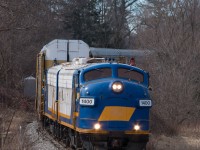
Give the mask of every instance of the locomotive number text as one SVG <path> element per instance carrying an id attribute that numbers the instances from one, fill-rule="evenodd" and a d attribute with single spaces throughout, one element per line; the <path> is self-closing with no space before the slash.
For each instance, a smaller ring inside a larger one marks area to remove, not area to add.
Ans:
<path id="1" fill-rule="evenodd" d="M 150 100 L 140 100 L 139 102 L 139 106 L 150 107 L 152 106 L 152 101 Z"/>
<path id="2" fill-rule="evenodd" d="M 80 105 L 88 105 L 93 106 L 94 104 L 94 98 L 80 98 Z"/>

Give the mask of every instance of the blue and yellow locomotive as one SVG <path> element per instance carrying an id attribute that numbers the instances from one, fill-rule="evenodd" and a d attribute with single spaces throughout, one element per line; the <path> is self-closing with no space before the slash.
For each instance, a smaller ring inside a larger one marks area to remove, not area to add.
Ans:
<path id="1" fill-rule="evenodd" d="M 134 149 L 144 149 L 149 137 L 149 111 L 152 105 L 148 90 L 149 82 L 149 74 L 143 70 L 129 65 L 111 62 L 95 63 L 87 63 L 90 61 L 96 59 L 84 58 L 73 58 L 72 61 L 56 65 L 55 59 L 50 63 L 54 63 L 54 66 L 50 67 L 44 71 L 41 70 L 50 64 L 45 59 L 44 53 L 38 56 L 37 87 L 36 108 L 37 108 L 39 116 L 44 122 L 44 126 L 47 128 L 57 137 L 64 140 L 68 144 L 76 149 L 80 148 L 85 149 L 91 149 L 95 148 L 102 149 L 115 149 L 119 148 Z"/>

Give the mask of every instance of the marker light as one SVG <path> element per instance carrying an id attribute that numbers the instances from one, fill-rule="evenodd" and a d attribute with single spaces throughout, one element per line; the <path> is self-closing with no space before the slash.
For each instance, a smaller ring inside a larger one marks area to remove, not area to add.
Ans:
<path id="1" fill-rule="evenodd" d="M 138 131 L 139 129 L 140 131 L 140 126 L 138 125 L 134 125 L 134 130 Z"/>
<path id="2" fill-rule="evenodd" d="M 113 83 L 112 86 L 112 90 L 115 92 L 121 92 L 123 89 L 123 84 L 121 82 L 117 81 Z"/>
<path id="3" fill-rule="evenodd" d="M 101 127 L 102 126 L 98 123 L 97 122 L 94 126 L 95 131 L 96 130 L 99 130 Z"/>

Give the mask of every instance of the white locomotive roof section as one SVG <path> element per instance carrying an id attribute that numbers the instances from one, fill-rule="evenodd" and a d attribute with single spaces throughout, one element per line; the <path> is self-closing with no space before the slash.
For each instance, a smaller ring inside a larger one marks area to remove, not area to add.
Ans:
<path id="1" fill-rule="evenodd" d="M 72 64 L 70 65 L 66 65 L 68 66 L 63 65 L 62 68 L 66 70 L 77 70 L 89 65 L 91 64 L 86 64 L 76 65 Z"/>
<path id="2" fill-rule="evenodd" d="M 75 71 L 89 65 L 90 64 L 81 64 L 67 63 L 63 63 L 62 65 L 62 69 L 60 70 L 59 77 L 58 81 L 59 87 L 68 88 L 70 88 L 71 90 L 72 86 L 73 75 Z"/>
<path id="3" fill-rule="evenodd" d="M 87 62 L 87 60 L 90 60 L 87 58 L 75 58 L 71 61 L 73 62 L 70 62 L 62 63 L 62 68 L 65 69 L 72 70 L 72 69 L 76 70 L 84 67 L 89 65 Z"/>
<path id="4" fill-rule="evenodd" d="M 72 83 L 73 75 L 75 71 L 76 70 L 68 70 L 62 69 L 59 74 L 58 85 L 60 86 L 58 87 L 69 88 L 71 89 L 72 87 Z"/>
<path id="5" fill-rule="evenodd" d="M 64 63 L 61 63 L 63 64 L 59 65 L 49 68 L 47 75 L 47 81 L 48 85 L 56 86 L 57 82 L 57 75 L 59 71 L 58 84 L 58 86 L 64 88 L 72 89 L 73 75 L 76 70 L 83 68 L 89 65 L 92 65 L 90 64 L 85 63 L 83 64 L 78 64 L 80 63 L 76 64 L 75 62 L 68 62 Z"/>
<path id="6" fill-rule="evenodd" d="M 57 39 L 52 41 L 43 47 L 42 50 L 43 51 L 46 53 L 45 58 L 47 60 L 66 60 L 67 62 L 67 54 L 69 51 L 69 61 L 71 61 L 74 59 L 72 58 L 82 57 L 89 58 L 89 53 L 90 49 L 88 45 L 84 42 L 81 40 L 63 40 Z"/>
<path id="7" fill-rule="evenodd" d="M 47 77 L 47 81 L 48 85 L 56 86 L 57 82 L 57 74 L 59 70 L 60 70 L 62 66 L 60 65 L 52 67 L 48 70 Z"/>

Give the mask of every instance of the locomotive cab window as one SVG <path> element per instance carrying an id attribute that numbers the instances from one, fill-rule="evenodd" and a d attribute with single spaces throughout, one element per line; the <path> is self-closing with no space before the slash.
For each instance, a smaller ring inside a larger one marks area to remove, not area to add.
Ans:
<path id="1" fill-rule="evenodd" d="M 104 78 L 108 78 L 112 76 L 112 72 L 111 68 L 97 68 L 92 70 L 91 70 L 85 73 L 84 76 L 84 80 L 86 81 L 90 81 L 99 79 Z"/>
<path id="2" fill-rule="evenodd" d="M 123 68 L 119 68 L 118 71 L 118 76 L 119 78 L 123 78 L 131 81 L 135 81 L 140 83 L 144 81 L 144 78 L 143 74 L 138 72 L 134 70 Z"/>

